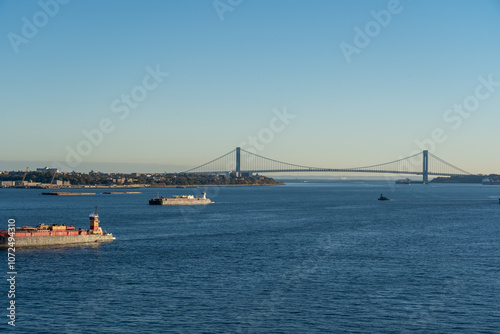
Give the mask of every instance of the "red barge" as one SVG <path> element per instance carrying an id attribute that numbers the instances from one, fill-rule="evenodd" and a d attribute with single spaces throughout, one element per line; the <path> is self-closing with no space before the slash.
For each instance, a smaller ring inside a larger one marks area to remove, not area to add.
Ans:
<path id="1" fill-rule="evenodd" d="M 70 226 L 54 224 L 49 225 L 41 224 L 35 227 L 21 227 L 11 228 L 7 230 L 0 230 L 0 248 L 27 246 L 35 246 L 58 245 L 83 243 L 102 242 L 112 241 L 116 239 L 113 235 L 102 230 L 100 224 L 99 217 L 97 210 L 89 215 L 90 223 L 90 229 L 83 231 L 80 227 L 77 231 L 74 226 Z"/>

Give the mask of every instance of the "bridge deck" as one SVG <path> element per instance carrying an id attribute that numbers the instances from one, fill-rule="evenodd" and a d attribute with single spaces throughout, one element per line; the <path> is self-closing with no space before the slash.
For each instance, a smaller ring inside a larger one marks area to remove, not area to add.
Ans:
<path id="1" fill-rule="evenodd" d="M 218 158 L 192 169 L 188 170 L 186 173 L 209 174 L 218 174 L 231 172 L 233 171 L 243 173 L 275 173 L 302 172 L 309 173 L 322 172 L 345 173 L 368 173 L 391 174 L 422 175 L 424 182 L 428 180 L 428 176 L 448 176 L 471 175 L 471 173 L 457 167 L 426 151 L 404 158 L 376 165 L 353 168 L 321 168 L 292 164 L 272 159 L 267 158 L 240 148 L 236 149 Z"/>

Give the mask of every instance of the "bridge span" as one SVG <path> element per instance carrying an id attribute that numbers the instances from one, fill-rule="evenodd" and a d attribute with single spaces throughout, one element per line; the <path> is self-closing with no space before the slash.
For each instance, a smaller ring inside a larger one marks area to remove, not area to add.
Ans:
<path id="1" fill-rule="evenodd" d="M 234 172 L 240 174 L 265 173 L 306 172 L 310 173 L 319 172 L 350 173 L 370 173 L 393 174 L 421 175 L 424 183 L 429 182 L 429 176 L 448 176 L 471 175 L 472 174 L 440 158 L 426 150 L 408 157 L 392 161 L 379 164 L 360 167 L 348 168 L 324 168 L 293 164 L 265 157 L 237 147 L 237 148 L 215 159 L 184 172 L 186 173 L 209 174 L 218 174 Z"/>

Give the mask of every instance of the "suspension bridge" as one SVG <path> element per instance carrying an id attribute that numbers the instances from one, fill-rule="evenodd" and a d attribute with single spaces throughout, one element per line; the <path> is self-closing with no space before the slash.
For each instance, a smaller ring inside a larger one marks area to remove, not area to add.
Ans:
<path id="1" fill-rule="evenodd" d="M 408 175 L 421 175 L 425 184 L 429 181 L 429 176 L 449 176 L 472 175 L 472 174 L 448 162 L 425 150 L 423 152 L 412 155 L 405 158 L 379 164 L 360 167 L 348 168 L 323 168 L 294 164 L 268 158 L 237 147 L 237 148 L 215 159 L 186 171 L 183 173 L 211 174 L 236 173 L 240 175 L 258 173 L 304 172 L 365 173 L 405 174 Z"/>

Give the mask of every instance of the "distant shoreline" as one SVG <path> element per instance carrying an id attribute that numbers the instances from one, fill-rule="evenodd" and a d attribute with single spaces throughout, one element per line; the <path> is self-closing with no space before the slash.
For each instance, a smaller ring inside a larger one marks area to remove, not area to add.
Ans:
<path id="1" fill-rule="evenodd" d="M 87 189 L 140 189 L 149 188 L 153 189 L 166 188 L 193 189 L 208 187 L 241 187 L 264 186 L 272 186 L 285 185 L 284 181 L 273 184 L 221 184 L 193 185 L 179 186 L 175 185 L 155 186 L 105 186 L 101 185 L 91 186 L 82 186 L 60 187 L 54 187 L 50 188 L 42 187 L 4 187 L 0 189 L 27 189 L 50 190 L 56 190 Z"/>

